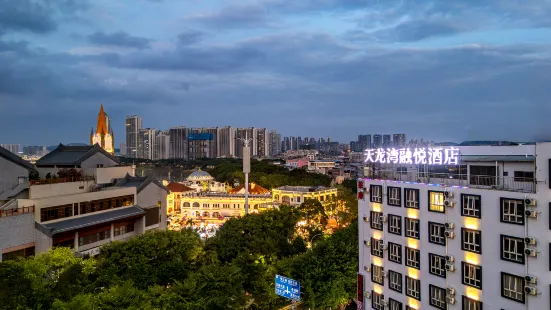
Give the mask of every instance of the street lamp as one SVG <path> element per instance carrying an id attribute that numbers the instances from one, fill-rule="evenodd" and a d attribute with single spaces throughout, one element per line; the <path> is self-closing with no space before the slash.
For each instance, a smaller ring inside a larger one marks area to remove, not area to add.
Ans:
<path id="1" fill-rule="evenodd" d="M 245 134 L 246 132 L 245 138 L 236 138 L 239 139 L 243 144 L 243 172 L 245 175 L 245 215 L 248 215 L 248 211 L 249 205 L 248 206 L 249 187 L 248 176 L 250 172 L 250 143 L 252 140 L 252 138 L 248 138 L 248 133 L 246 130 Z"/>

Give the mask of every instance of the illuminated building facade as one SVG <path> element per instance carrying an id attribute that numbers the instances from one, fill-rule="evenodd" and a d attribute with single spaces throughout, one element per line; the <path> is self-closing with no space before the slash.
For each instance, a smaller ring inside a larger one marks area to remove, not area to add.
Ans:
<path id="1" fill-rule="evenodd" d="M 289 205 L 298 206 L 303 202 L 308 199 L 314 199 L 320 201 L 322 204 L 329 201 L 333 198 L 336 199 L 337 195 L 337 189 L 320 186 L 282 186 L 272 191 L 273 200 L 275 204 L 280 205 Z"/>
<path id="2" fill-rule="evenodd" d="M 110 120 L 107 114 L 104 112 L 103 105 L 100 105 L 100 111 L 98 115 L 96 129 L 95 134 L 93 127 L 90 136 L 90 144 L 93 145 L 97 144 L 110 154 L 114 154 L 114 135 L 110 125 Z"/>
<path id="3" fill-rule="evenodd" d="M 359 272 L 358 295 L 362 304 L 359 309 L 467 309 L 471 310 L 494 309 L 550 309 L 551 265 L 549 258 L 551 242 L 549 221 L 551 205 L 551 142 L 529 145 L 501 146 L 459 146 L 456 152 L 445 148 L 404 150 L 404 156 L 397 159 L 410 164 L 388 163 L 391 153 L 375 155 L 372 160 L 373 169 L 369 178 L 358 179 L 359 249 Z M 366 158 L 373 153 L 367 151 Z"/>

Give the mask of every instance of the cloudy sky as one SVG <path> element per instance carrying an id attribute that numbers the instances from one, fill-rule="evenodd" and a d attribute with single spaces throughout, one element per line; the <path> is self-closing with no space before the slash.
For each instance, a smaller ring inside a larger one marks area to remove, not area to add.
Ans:
<path id="1" fill-rule="evenodd" d="M 526 140 L 551 139 L 551 0 L 455 0 L 451 1 L 337 0 L 59 0 L 0 0 L 0 143 L 45 144 L 87 142 L 101 102 L 113 120 L 117 146 L 124 140 L 124 116 L 136 114 L 143 116 L 145 127 L 165 129 L 175 126 L 252 126 L 276 129 L 284 135 L 307 136 L 328 136 L 346 143 L 361 133 L 384 133 L 405 132 L 411 137 L 448 141 L 475 139 L 497 139 Z"/>

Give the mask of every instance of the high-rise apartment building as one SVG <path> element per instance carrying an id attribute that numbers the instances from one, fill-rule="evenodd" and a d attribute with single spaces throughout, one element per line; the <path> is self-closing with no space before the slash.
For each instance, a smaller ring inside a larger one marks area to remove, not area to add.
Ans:
<path id="1" fill-rule="evenodd" d="M 156 136 L 155 138 L 156 140 L 155 145 L 156 149 L 155 152 L 156 156 L 155 157 L 156 160 L 163 159 L 169 159 L 170 141 L 169 131 L 158 131 Z"/>
<path id="2" fill-rule="evenodd" d="M 391 164 L 381 164 L 380 170 L 367 178 L 358 181 L 359 245 L 358 301 L 363 303 L 363 309 L 551 309 L 550 247 L 551 243 L 550 223 L 551 213 L 551 143 L 538 143 L 534 145 L 497 146 L 468 146 L 415 149 L 399 154 L 397 158 L 390 152 L 382 159 L 366 154 L 367 161 L 388 161 L 386 156 L 391 156 Z M 424 166 L 422 170 L 410 168 Z"/>
<path id="3" fill-rule="evenodd" d="M 188 142 L 189 128 L 183 126 L 179 127 L 169 128 L 170 150 L 169 157 L 171 158 L 188 159 Z"/>
<path id="4" fill-rule="evenodd" d="M 267 129 L 265 128 L 257 128 L 256 131 L 256 141 L 257 139 L 256 148 L 257 148 L 256 152 L 256 156 L 264 158 L 270 156 L 269 149 L 270 151 L 270 144 L 269 133 Z"/>
<path id="5" fill-rule="evenodd" d="M 217 128 L 191 128 L 189 132 L 188 141 L 188 153 L 187 159 L 211 158 L 216 157 L 217 153 L 217 144 L 216 140 Z"/>
<path id="6" fill-rule="evenodd" d="M 359 150 L 357 151 L 362 151 L 366 149 L 371 148 L 371 135 L 367 134 L 363 134 L 365 135 L 359 135 L 358 138 L 358 146 Z"/>
<path id="7" fill-rule="evenodd" d="M 120 143 L 119 151 L 119 155 L 122 156 L 126 156 L 126 151 L 127 151 L 126 147 L 126 143 Z"/>
<path id="8" fill-rule="evenodd" d="M 239 139 L 244 139 L 246 138 L 251 139 L 249 146 L 250 145 L 251 156 L 257 156 L 258 146 L 257 144 L 258 140 L 257 132 L 257 128 L 252 127 L 250 128 L 237 128 L 236 133 L 236 157 L 243 157 L 243 142 Z"/>
<path id="9" fill-rule="evenodd" d="M 139 131 L 138 140 L 138 158 L 150 159 L 151 160 L 157 159 L 156 150 L 157 150 L 156 143 L 157 130 L 152 128 L 146 128 Z"/>
<path id="10" fill-rule="evenodd" d="M 393 143 L 394 147 L 399 148 L 404 148 L 406 144 L 406 135 L 404 134 L 393 134 Z"/>
<path id="11" fill-rule="evenodd" d="M 131 116 L 127 116 L 125 124 L 126 128 L 125 127 L 126 135 L 126 156 L 129 157 L 134 158 L 138 156 L 138 146 L 139 132 L 142 128 L 142 118 L 136 115 Z"/>
<path id="12" fill-rule="evenodd" d="M 0 147 L 2 147 L 6 149 L 12 153 L 18 155 L 19 157 L 21 150 L 21 145 L 19 144 L 0 144 Z"/>
<path id="13" fill-rule="evenodd" d="M 373 135 L 373 143 L 372 147 L 375 148 L 382 148 L 383 146 L 383 142 L 382 135 L 378 134 L 374 134 L 376 135 Z"/>
<path id="14" fill-rule="evenodd" d="M 216 137 L 217 149 L 217 153 L 216 157 L 231 158 L 235 157 L 236 137 L 236 129 L 232 127 L 227 126 L 225 127 L 221 127 L 217 128 Z"/>
<path id="15" fill-rule="evenodd" d="M 383 140 L 382 143 L 383 148 L 393 147 L 392 146 L 392 136 L 388 134 L 384 134 L 382 140 Z"/>
<path id="16" fill-rule="evenodd" d="M 273 130 L 269 132 L 270 146 L 270 155 L 273 156 L 277 155 L 281 153 L 281 135 L 274 130 Z"/>

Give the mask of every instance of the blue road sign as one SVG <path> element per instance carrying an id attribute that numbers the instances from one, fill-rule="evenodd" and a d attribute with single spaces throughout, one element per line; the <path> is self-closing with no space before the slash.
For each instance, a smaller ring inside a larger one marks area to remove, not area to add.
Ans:
<path id="1" fill-rule="evenodd" d="M 298 301 L 300 301 L 300 284 L 298 281 L 279 275 L 275 275 L 275 293 L 280 296 Z"/>

